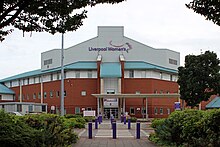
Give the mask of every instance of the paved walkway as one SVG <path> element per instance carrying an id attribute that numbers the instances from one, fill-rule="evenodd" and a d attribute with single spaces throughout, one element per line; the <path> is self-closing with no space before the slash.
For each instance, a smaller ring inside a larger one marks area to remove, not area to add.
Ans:
<path id="1" fill-rule="evenodd" d="M 140 139 L 136 139 L 136 123 L 131 123 L 131 129 L 128 129 L 128 125 L 126 123 L 126 125 L 118 121 L 117 122 L 117 139 L 112 139 L 112 132 L 111 125 L 109 120 L 105 120 L 104 122 L 98 125 L 98 129 L 95 129 L 94 123 L 93 122 L 92 139 L 88 139 L 88 126 L 87 124 L 85 129 L 79 129 L 74 131 L 79 135 L 79 139 L 77 143 L 72 146 L 75 147 L 156 147 L 155 145 L 148 140 L 149 134 L 154 131 L 149 127 L 149 123 L 141 123 Z"/>

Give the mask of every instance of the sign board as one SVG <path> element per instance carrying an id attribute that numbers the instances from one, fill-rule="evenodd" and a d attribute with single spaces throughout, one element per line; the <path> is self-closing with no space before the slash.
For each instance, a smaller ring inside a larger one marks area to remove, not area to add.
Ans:
<path id="1" fill-rule="evenodd" d="M 83 116 L 95 116 L 95 111 L 83 111 Z"/>
<path id="2" fill-rule="evenodd" d="M 51 106 L 51 110 L 55 110 L 55 106 Z"/>
<path id="3" fill-rule="evenodd" d="M 180 102 L 175 102 L 174 106 L 175 110 L 181 110 L 181 107 Z"/>
<path id="4" fill-rule="evenodd" d="M 104 107 L 107 108 L 113 108 L 118 107 L 118 98 L 109 99 L 105 98 L 104 99 Z"/>

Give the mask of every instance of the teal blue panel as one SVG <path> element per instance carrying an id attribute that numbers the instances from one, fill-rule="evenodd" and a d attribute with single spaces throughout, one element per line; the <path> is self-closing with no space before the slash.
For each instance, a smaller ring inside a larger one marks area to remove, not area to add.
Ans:
<path id="1" fill-rule="evenodd" d="M 55 68 L 46 70 L 42 70 L 40 69 L 27 72 L 13 76 L 0 80 L 0 82 L 4 82 L 13 80 L 25 78 L 34 76 L 38 76 L 43 74 L 57 72 L 61 71 L 61 67 L 59 67 Z M 75 70 L 73 69 L 82 70 L 90 70 L 97 69 L 97 63 L 93 61 L 89 62 L 91 61 L 82 62 L 81 61 L 73 63 L 72 63 L 64 66 L 64 70 Z"/>
<path id="2" fill-rule="evenodd" d="M 100 67 L 100 77 L 107 78 L 112 78 L 121 77 L 121 64 L 119 63 L 102 63 Z"/>
<path id="3" fill-rule="evenodd" d="M 215 97 L 215 99 L 214 99 L 209 103 L 206 105 L 206 108 L 209 108 L 207 109 L 212 108 L 220 108 L 220 97 Z"/>
<path id="4" fill-rule="evenodd" d="M 0 94 L 15 94 L 14 91 L 13 91 L 7 87 L 1 84 L 0 85 Z"/>
<path id="5" fill-rule="evenodd" d="M 138 69 L 137 70 L 145 69 L 148 70 L 146 69 L 153 70 L 158 70 L 167 72 L 176 73 L 177 73 L 177 70 L 175 70 L 171 69 L 156 65 L 140 61 L 126 61 L 125 64 L 125 69 L 129 70 L 133 69 L 132 70 Z"/>

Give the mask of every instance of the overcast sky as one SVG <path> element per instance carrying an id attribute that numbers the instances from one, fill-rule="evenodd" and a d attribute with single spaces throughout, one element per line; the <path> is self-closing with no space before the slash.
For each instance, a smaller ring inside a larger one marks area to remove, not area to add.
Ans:
<path id="1" fill-rule="evenodd" d="M 156 48 L 165 48 L 180 52 L 181 60 L 180 64 L 184 66 L 184 59 L 185 55 L 192 54 L 196 55 L 207 50 L 216 52 L 220 59 L 220 26 L 215 25 L 210 21 L 205 20 L 203 16 L 195 13 L 185 7 L 185 3 L 191 2 L 189 0 L 128 0 L 116 5 L 98 5 L 92 8 L 86 8 L 88 11 L 88 18 L 84 20 L 84 25 L 76 31 L 65 34 L 64 47 L 66 48 L 72 46 L 89 39 L 97 36 L 97 26 L 124 26 L 124 32 L 125 36 L 133 39 L 149 46 Z M 28 71 L 40 69 L 41 52 L 42 52 L 56 48 L 61 48 L 61 34 L 52 35 L 47 33 L 32 33 L 32 37 L 30 37 L 30 33 L 25 33 L 24 38 L 22 31 L 15 30 L 12 34 L 5 38 L 7 39 L 0 44 L 0 79 Z"/>

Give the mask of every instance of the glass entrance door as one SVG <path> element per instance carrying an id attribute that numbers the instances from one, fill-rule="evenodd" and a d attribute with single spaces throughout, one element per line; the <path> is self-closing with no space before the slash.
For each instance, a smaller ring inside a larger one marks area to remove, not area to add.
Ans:
<path id="1" fill-rule="evenodd" d="M 118 108 L 104 108 L 104 118 L 106 119 L 110 119 L 111 114 L 115 117 L 113 118 L 118 118 Z"/>

